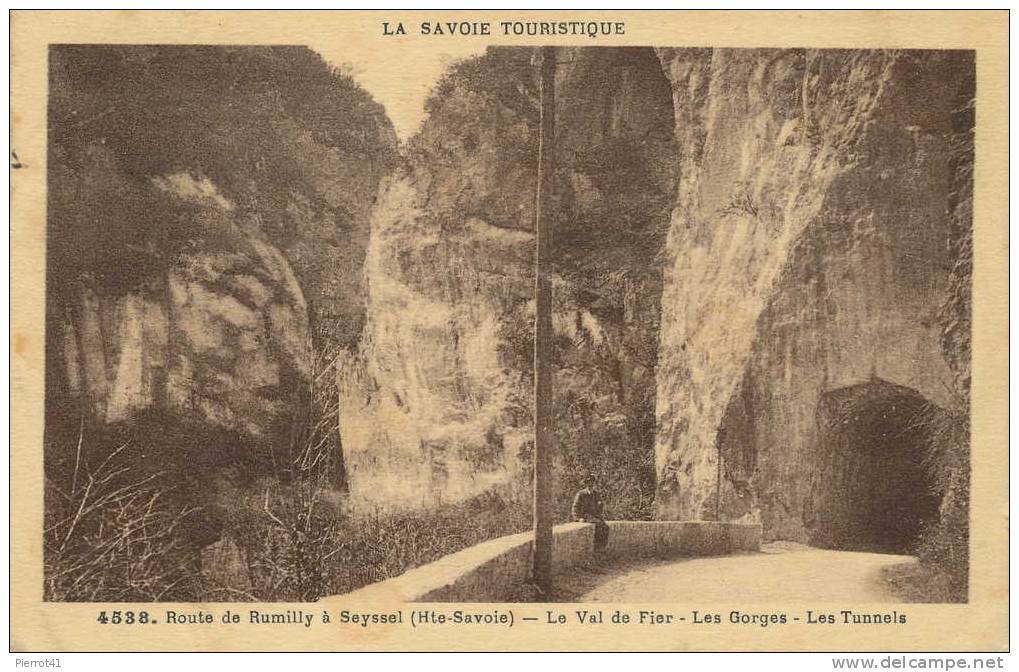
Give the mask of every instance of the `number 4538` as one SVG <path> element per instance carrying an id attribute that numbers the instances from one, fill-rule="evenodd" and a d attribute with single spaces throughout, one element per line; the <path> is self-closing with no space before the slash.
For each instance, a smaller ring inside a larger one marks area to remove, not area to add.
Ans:
<path id="1" fill-rule="evenodd" d="M 147 611 L 141 611 L 137 612 L 131 611 L 111 611 L 108 617 L 106 610 L 100 612 L 97 618 L 97 622 L 101 624 L 131 624 L 138 623 L 143 624 L 151 622 Z"/>

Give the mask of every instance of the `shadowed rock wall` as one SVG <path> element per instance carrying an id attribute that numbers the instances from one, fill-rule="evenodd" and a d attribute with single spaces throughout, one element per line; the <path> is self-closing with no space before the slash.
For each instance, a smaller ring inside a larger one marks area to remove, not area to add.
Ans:
<path id="1" fill-rule="evenodd" d="M 127 443 L 141 473 L 173 470 L 173 480 L 209 479 L 235 469 L 241 481 L 258 473 L 284 476 L 314 420 L 311 406 L 313 375 L 334 350 L 354 347 L 364 321 L 361 269 L 368 238 L 368 213 L 380 179 L 392 166 L 397 141 L 383 110 L 349 78 L 304 47 L 57 45 L 50 52 L 47 260 L 47 475 L 57 483 L 77 467 L 76 446 L 97 464 L 114 448 Z M 340 446 L 331 444 L 330 451 L 337 464 Z"/>
<path id="2" fill-rule="evenodd" d="M 967 156 L 959 151 L 972 129 L 973 61 L 972 53 L 810 50 L 660 50 L 659 54 L 674 88 L 681 179 L 669 237 L 658 370 L 657 515 L 663 518 L 715 518 L 763 521 L 766 538 L 808 539 L 805 512 L 818 453 L 817 405 L 824 392 L 878 378 L 913 389 L 933 403 L 957 409 L 966 397 L 941 347 L 946 324 L 940 309 L 956 292 L 949 292 L 949 275 L 958 255 L 960 188 L 968 179 Z"/>

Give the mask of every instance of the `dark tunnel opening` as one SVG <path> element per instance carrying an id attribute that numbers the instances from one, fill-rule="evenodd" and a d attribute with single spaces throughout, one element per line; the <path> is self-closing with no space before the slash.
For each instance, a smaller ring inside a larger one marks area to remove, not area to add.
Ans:
<path id="1" fill-rule="evenodd" d="M 910 554 L 926 525 L 937 521 L 941 502 L 925 462 L 931 443 L 931 413 L 941 411 L 914 390 L 876 379 L 870 382 L 838 389 L 824 394 L 818 403 L 819 455 L 812 487 L 812 509 L 806 522 L 811 530 L 811 543 L 817 546 L 845 550 Z"/>

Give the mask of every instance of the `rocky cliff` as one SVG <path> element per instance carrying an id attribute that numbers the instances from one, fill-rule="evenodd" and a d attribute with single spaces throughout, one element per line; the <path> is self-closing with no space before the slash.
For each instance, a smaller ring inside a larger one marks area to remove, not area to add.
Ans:
<path id="1" fill-rule="evenodd" d="M 818 523 L 817 509 L 825 491 L 839 489 L 838 478 L 817 480 L 827 447 L 821 401 L 841 389 L 873 382 L 877 404 L 895 404 L 882 385 L 892 383 L 943 409 L 965 408 L 966 389 L 942 344 L 944 333 L 957 333 L 967 310 L 954 311 L 947 326 L 942 307 L 949 300 L 965 306 L 968 286 L 950 288 L 950 272 L 957 261 L 960 219 L 969 228 L 968 216 L 959 216 L 970 166 L 963 150 L 972 130 L 973 60 L 971 53 L 771 50 L 663 50 L 658 51 L 673 87 L 679 145 L 680 183 L 668 241 L 658 374 L 657 515 L 666 518 L 761 518 L 767 537 L 810 540 Z M 889 475 L 889 488 L 927 488 L 925 482 L 910 482 Z M 866 412 L 842 420 L 856 423 Z"/>
<path id="2" fill-rule="evenodd" d="M 308 431 L 316 373 L 339 349 L 353 347 L 364 320 L 361 271 L 368 235 L 368 215 L 381 176 L 391 168 L 397 142 L 383 111 L 355 84 L 304 48 L 61 46 L 51 51 L 47 333 L 47 470 L 57 481 L 76 459 L 75 446 L 101 454 L 113 438 L 137 445 L 146 469 L 172 468 L 186 479 L 207 478 L 241 466 L 245 478 L 264 471 L 286 472 Z M 339 461 L 339 446 L 333 442 L 334 463 Z"/>
<path id="3" fill-rule="evenodd" d="M 451 504 L 527 500 L 530 484 L 533 233 L 538 91 L 530 49 L 496 49 L 452 66 L 427 103 L 425 123 L 397 160 L 393 133 L 380 108 L 352 83 L 305 49 L 62 47 L 52 52 L 47 355 L 47 468 L 70 468 L 81 429 L 119 439 L 144 428 L 151 463 L 241 481 L 269 465 L 278 473 L 312 431 L 328 428 L 310 443 L 328 449 L 354 510 L 423 513 Z M 955 471 L 937 479 L 918 465 L 938 422 L 914 426 L 916 418 L 965 413 L 968 396 L 969 256 L 973 59 L 965 52 L 592 48 L 559 50 L 553 226 L 558 517 L 567 515 L 568 494 L 588 473 L 600 480 L 610 517 L 761 520 L 767 536 L 843 546 L 909 537 L 964 489 Z M 861 513 L 860 498 L 884 502 L 883 510 L 921 510 L 923 520 Z M 934 492 L 934 497 L 880 499 L 888 491 Z"/>
<path id="4" fill-rule="evenodd" d="M 409 145 L 407 166 L 385 184 L 374 213 L 367 263 L 368 321 L 359 356 L 344 376 L 340 425 L 354 502 L 377 507 L 433 507 L 495 489 L 510 497 L 524 497 L 529 487 L 531 363 L 533 316 L 533 201 L 536 167 L 537 93 L 530 49 L 490 49 L 486 55 L 453 66 L 428 103 L 429 118 Z M 619 517 L 650 516 L 653 482 L 651 471 L 652 405 L 661 275 L 655 259 L 664 237 L 675 181 L 670 89 L 654 52 L 648 49 L 562 49 L 558 77 L 555 225 L 555 327 L 557 342 L 557 422 L 562 490 L 573 489 L 584 471 L 616 484 L 613 506 Z"/>
<path id="5" fill-rule="evenodd" d="M 172 414 L 188 415 L 253 438 L 267 438 L 285 431 L 311 371 L 311 345 L 306 302 L 289 263 L 276 248 L 237 228 L 195 250 L 182 252 L 171 266 L 130 291 L 117 295 L 106 293 L 90 273 L 76 278 L 75 294 L 63 303 L 64 313 L 58 327 L 66 394 L 81 399 L 83 412 L 96 421 L 110 423 L 131 419 L 136 413 L 155 407 Z M 167 190 L 165 198 L 203 201 L 196 216 L 213 226 L 232 227 L 229 216 L 232 205 L 219 196 L 210 181 L 198 182 L 184 173 L 153 179 L 152 191 Z M 274 431 L 270 426 L 278 421 L 284 425 Z"/>
<path id="6" fill-rule="evenodd" d="M 866 456 L 839 456 L 852 445 L 879 451 L 900 414 L 893 410 L 876 430 L 864 420 L 843 432 L 829 431 L 837 399 L 852 398 L 862 419 L 886 407 L 965 409 L 967 384 L 968 276 L 964 274 L 972 113 L 973 55 L 961 52 L 679 49 L 562 49 L 557 77 L 556 230 L 557 431 L 561 488 L 570 489 L 581 472 L 597 471 L 619 515 L 649 515 L 651 492 L 657 517 L 761 519 L 769 537 L 817 541 L 841 514 L 840 502 L 876 469 Z M 495 50 L 452 68 L 429 103 L 429 119 L 409 147 L 406 167 L 386 183 L 374 215 L 366 272 L 368 319 L 360 351 L 345 377 L 341 424 L 355 498 L 383 507 L 429 507 L 505 486 L 525 487 L 529 468 L 531 261 L 537 93 L 528 50 Z M 926 439 L 914 437 L 888 488 L 932 488 L 916 465 Z"/>

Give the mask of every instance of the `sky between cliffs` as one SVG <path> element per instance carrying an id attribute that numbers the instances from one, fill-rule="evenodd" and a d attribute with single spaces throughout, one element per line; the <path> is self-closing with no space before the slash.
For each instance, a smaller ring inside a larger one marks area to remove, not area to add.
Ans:
<path id="1" fill-rule="evenodd" d="M 424 117 L 424 103 L 431 90 L 448 66 L 455 62 L 484 52 L 485 44 L 462 41 L 452 41 L 441 49 L 423 49 L 410 43 L 402 47 L 396 44 L 383 53 L 353 53 L 341 44 L 316 44 L 311 46 L 330 64 L 339 67 L 372 95 L 375 100 L 384 106 L 401 141 L 406 141 L 417 131 Z"/>

